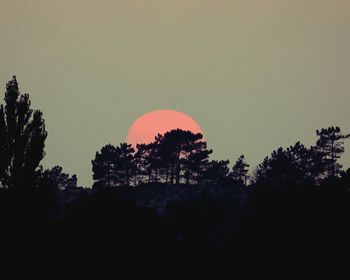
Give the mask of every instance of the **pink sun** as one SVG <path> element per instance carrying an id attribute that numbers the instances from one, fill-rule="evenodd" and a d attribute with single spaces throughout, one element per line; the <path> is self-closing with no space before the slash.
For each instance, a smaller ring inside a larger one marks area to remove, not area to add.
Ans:
<path id="1" fill-rule="evenodd" d="M 194 133 L 203 133 L 200 127 L 196 121 L 191 117 L 181 112 L 176 111 L 172 110 L 157 110 L 145 114 L 138 118 L 132 125 L 129 129 L 126 140 L 128 144 L 132 144 L 135 148 L 137 144 L 146 143 L 150 143 L 154 141 L 155 136 L 159 134 L 163 134 L 168 131 L 175 129 L 189 130 Z"/>

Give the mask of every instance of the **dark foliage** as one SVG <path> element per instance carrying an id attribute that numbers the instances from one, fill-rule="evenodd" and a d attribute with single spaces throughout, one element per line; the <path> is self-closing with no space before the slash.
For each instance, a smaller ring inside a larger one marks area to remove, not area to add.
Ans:
<path id="1" fill-rule="evenodd" d="M 41 112 L 37 110 L 33 112 L 30 106 L 29 94 L 20 94 L 15 75 L 12 80 L 7 83 L 5 95 L 5 106 L 0 105 L 0 184 L 1 188 L 10 189 L 21 189 L 25 184 L 27 189 L 35 187 L 36 173 L 35 172 L 44 156 L 44 144 L 47 134 Z"/>
<path id="2" fill-rule="evenodd" d="M 94 186 L 98 188 L 103 187 L 123 186 L 132 184 L 136 186 L 143 183 L 157 183 L 161 182 L 172 185 L 187 184 L 197 184 L 203 180 L 205 170 L 208 170 L 209 163 L 208 158 L 212 151 L 207 149 L 206 142 L 202 141 L 203 136 L 199 133 L 195 134 L 189 131 L 185 131 L 177 129 L 156 137 L 154 142 L 147 144 L 138 144 L 136 153 L 130 144 L 122 143 L 116 147 L 110 144 L 102 148 L 101 151 L 96 153 L 95 160 L 92 161 L 94 177 L 96 182 Z"/>
<path id="3" fill-rule="evenodd" d="M 349 138 L 350 134 L 346 135 L 342 135 L 340 127 L 331 127 L 325 129 L 317 130 L 316 133 L 319 138 L 317 142 L 316 149 L 317 154 L 318 152 L 319 158 L 319 163 L 321 170 L 320 170 L 323 175 L 330 177 L 338 177 L 340 173 L 342 166 L 338 161 L 344 152 L 344 141 L 342 140 Z"/>
<path id="4" fill-rule="evenodd" d="M 249 164 L 246 163 L 244 155 L 241 155 L 234 165 L 232 169 L 231 175 L 233 182 L 234 183 L 240 185 L 247 185 L 248 174 L 249 170 Z"/>
<path id="5" fill-rule="evenodd" d="M 64 173 L 62 167 L 58 166 L 45 170 L 39 165 L 44 155 L 44 143 L 47 135 L 41 113 L 30 109 L 29 95 L 20 95 L 15 78 L 6 85 L 5 106 L 0 105 L 0 216 L 1 224 L 0 239 L 3 243 L 3 247 L 16 252 L 29 246 L 28 252 L 39 251 L 43 256 L 61 253 L 65 254 L 64 261 L 82 259 L 87 262 L 108 256 L 130 257 L 130 262 L 143 260 L 155 252 L 161 257 L 171 255 L 185 257 L 194 252 L 222 256 L 259 257 L 266 258 L 267 252 L 277 257 L 289 252 L 299 253 L 299 257 L 306 252 L 324 256 L 327 249 L 344 248 L 348 244 L 350 211 L 350 170 L 342 170 L 339 160 L 344 151 L 344 142 L 350 135 L 343 135 L 339 127 L 332 127 L 317 131 L 318 140 L 314 146 L 308 148 L 299 142 L 287 148 L 278 148 L 258 166 L 253 174 L 249 176 L 248 166 L 242 154 L 230 169 L 229 160 L 209 160 L 211 153 L 202 135 L 178 129 L 157 136 L 152 144 L 138 144 L 136 150 L 125 142 L 118 146 L 106 145 L 97 153 L 92 163 L 94 185 L 92 189 L 77 187 L 77 177 Z"/>

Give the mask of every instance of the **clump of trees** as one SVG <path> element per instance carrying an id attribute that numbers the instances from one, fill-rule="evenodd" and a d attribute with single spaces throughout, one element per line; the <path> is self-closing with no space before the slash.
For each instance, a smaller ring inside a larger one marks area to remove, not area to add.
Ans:
<path id="1" fill-rule="evenodd" d="M 203 139 L 202 133 L 195 133 L 179 129 L 175 129 L 165 133 L 164 135 L 158 134 L 155 138 L 154 142 L 147 144 L 138 144 L 135 150 L 130 144 L 122 143 L 116 147 L 110 144 L 104 146 L 101 150 L 97 152 L 95 158 L 92 162 L 93 177 L 95 181 L 94 187 L 99 188 L 103 188 L 115 186 L 135 186 L 148 183 L 163 183 L 169 185 L 177 185 L 181 184 L 190 185 L 217 185 L 238 184 L 242 185 L 246 183 L 248 176 L 248 166 L 242 154 L 232 169 L 229 166 L 229 160 L 208 160 L 212 150 L 207 148 L 207 144 Z"/>
<path id="2" fill-rule="evenodd" d="M 100 152 L 96 153 L 95 160 L 92 161 L 93 171 L 93 178 L 97 181 L 96 186 L 101 186 L 136 185 L 144 183 L 158 183 L 162 182 L 171 185 L 183 183 L 187 184 L 200 182 L 203 178 L 203 170 L 208 164 L 208 158 L 212 151 L 207 149 L 207 144 L 203 139 L 203 135 L 199 133 L 195 134 L 189 131 L 185 131 L 178 129 L 167 132 L 163 135 L 156 136 L 154 142 L 147 144 L 138 144 L 136 150 L 129 144 L 123 143 L 116 147 L 110 144 L 103 147 Z"/>
<path id="3" fill-rule="evenodd" d="M 342 165 L 338 161 L 344 152 L 344 140 L 349 138 L 350 134 L 344 136 L 339 127 L 330 126 L 329 128 L 315 131 L 318 138 L 315 146 L 308 148 L 299 142 L 285 149 L 281 147 L 271 153 L 271 157 L 266 157 L 262 163 L 258 166 L 253 175 L 253 182 L 260 183 L 268 184 L 272 186 L 279 186 L 303 183 L 308 183 L 318 185 L 325 179 L 335 179 L 340 177 Z"/>

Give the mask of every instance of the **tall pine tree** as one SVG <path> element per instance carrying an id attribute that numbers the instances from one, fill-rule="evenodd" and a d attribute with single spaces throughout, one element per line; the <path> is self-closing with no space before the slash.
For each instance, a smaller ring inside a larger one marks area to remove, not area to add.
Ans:
<path id="1" fill-rule="evenodd" d="M 338 160 L 344 152 L 344 140 L 350 137 L 350 134 L 346 135 L 343 135 L 339 127 L 330 126 L 332 127 L 321 129 L 316 131 L 318 138 L 316 145 L 316 150 L 319 155 L 323 169 L 324 176 L 329 177 L 338 177 L 340 173 L 342 166 L 338 161 Z"/>
<path id="2" fill-rule="evenodd" d="M 239 185 L 246 185 L 247 177 L 248 179 L 249 164 L 246 163 L 244 155 L 241 155 L 238 159 L 234 165 L 232 169 L 231 175 L 234 182 L 235 183 Z"/>

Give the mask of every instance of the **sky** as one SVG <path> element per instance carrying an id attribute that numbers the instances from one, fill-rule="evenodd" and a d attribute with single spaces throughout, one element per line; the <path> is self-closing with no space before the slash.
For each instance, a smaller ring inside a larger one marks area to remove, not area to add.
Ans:
<path id="1" fill-rule="evenodd" d="M 91 162 L 97 150 L 109 143 L 116 145 L 124 141 L 129 128 L 140 115 L 158 109 L 171 109 L 183 112 L 194 118 L 202 128 L 209 147 L 214 150 L 213 158 L 234 160 L 242 153 L 253 168 L 275 149 L 281 146 L 286 147 L 299 140 L 308 146 L 316 142 L 316 129 L 338 124 L 346 134 L 350 132 L 350 0 L 117 0 L 22 0 L 0 0 L 0 84 L 4 93 L 6 83 L 15 73 L 22 93 L 29 92 L 33 107 L 43 111 L 48 134 L 44 167 L 62 165 L 65 171 L 77 175 L 79 185 L 92 186 Z M 350 144 L 342 160 L 345 167 L 350 167 Z"/>

